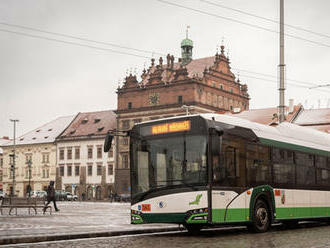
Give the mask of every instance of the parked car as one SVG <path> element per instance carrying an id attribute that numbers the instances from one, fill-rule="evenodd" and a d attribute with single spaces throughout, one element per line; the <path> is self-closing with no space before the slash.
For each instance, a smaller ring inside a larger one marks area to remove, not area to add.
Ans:
<path id="1" fill-rule="evenodd" d="M 46 198 L 47 196 L 47 192 L 45 191 L 40 191 L 36 190 L 38 191 L 31 191 L 30 195 L 32 199 L 33 198 Z M 29 193 L 27 193 L 27 197 L 29 197 Z"/>
<path id="2" fill-rule="evenodd" d="M 65 192 L 66 194 L 66 199 L 69 201 L 74 201 L 78 200 L 78 196 L 77 195 L 73 195 L 73 194 L 69 192 Z"/>
<path id="3" fill-rule="evenodd" d="M 55 191 L 55 197 L 57 201 L 60 201 L 67 200 L 67 195 L 65 191 L 61 190 L 62 191 Z"/>

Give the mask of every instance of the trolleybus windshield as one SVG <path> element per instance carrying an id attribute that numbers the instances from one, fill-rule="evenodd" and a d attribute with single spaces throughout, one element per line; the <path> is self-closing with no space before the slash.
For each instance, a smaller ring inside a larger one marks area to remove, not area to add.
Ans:
<path id="1" fill-rule="evenodd" d="M 183 186 L 190 187 L 194 185 L 205 185 L 207 181 L 207 163 L 206 159 L 207 151 L 207 137 L 202 135 L 196 135 L 184 133 L 179 133 L 174 135 L 172 134 L 159 136 L 147 137 L 140 136 L 136 137 L 132 137 L 131 144 L 132 159 L 131 164 L 131 169 L 132 197 L 160 188 L 175 187 L 179 187 Z"/>

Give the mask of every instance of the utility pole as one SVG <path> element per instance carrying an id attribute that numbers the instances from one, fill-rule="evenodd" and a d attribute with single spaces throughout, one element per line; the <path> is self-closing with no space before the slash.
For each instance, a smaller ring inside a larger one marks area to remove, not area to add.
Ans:
<path id="1" fill-rule="evenodd" d="M 31 168 L 32 162 L 30 158 L 27 163 L 28 163 L 29 175 L 29 192 L 28 193 L 30 199 L 31 196 Z"/>
<path id="2" fill-rule="evenodd" d="M 16 155 L 16 122 L 20 121 L 16 119 L 10 119 L 10 121 L 14 123 L 14 129 L 13 142 L 14 148 L 13 155 L 13 159 L 12 164 L 13 162 L 12 169 L 13 181 L 12 192 L 11 192 L 13 197 L 15 194 L 15 188 L 16 180 L 15 175 Z"/>
<path id="3" fill-rule="evenodd" d="M 279 71 L 280 75 L 279 92 L 279 121 L 280 123 L 284 121 L 285 119 L 285 74 L 284 53 L 284 0 L 280 0 L 280 58 Z"/>

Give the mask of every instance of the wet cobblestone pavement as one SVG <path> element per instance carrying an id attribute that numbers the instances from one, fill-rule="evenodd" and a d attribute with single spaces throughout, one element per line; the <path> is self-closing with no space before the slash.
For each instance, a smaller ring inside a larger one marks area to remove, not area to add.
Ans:
<path id="1" fill-rule="evenodd" d="M 161 248 L 166 247 L 202 247 L 224 247 L 235 248 L 246 247 L 250 248 L 267 247 L 275 248 L 279 247 L 290 248 L 330 248 L 330 225 L 309 223 L 301 225 L 297 228 L 293 229 L 286 229 L 280 226 L 273 227 L 272 231 L 264 234 L 252 234 L 247 231 L 245 227 L 225 228 L 214 230 L 203 230 L 200 235 L 191 236 L 186 232 L 177 232 L 157 234 L 113 237 L 105 238 L 83 239 L 76 240 L 47 242 L 35 244 L 8 245 L 3 247 L 35 247 L 39 248 L 72 247 L 128 247 L 132 248 L 139 247 Z M 129 204 L 99 202 L 60 202 L 59 207 L 61 211 L 52 215 L 47 214 L 29 215 L 27 211 L 21 209 L 18 216 L 12 216 L 4 215 L 0 217 L 0 238 L 16 237 L 42 235 L 89 232 L 115 231 L 163 227 L 171 225 L 130 225 L 129 208 Z"/>
<path id="2" fill-rule="evenodd" d="M 4 215 L 0 216 L 0 239 L 4 238 L 28 236 L 42 235 L 83 233 L 90 232 L 98 232 L 124 230 L 142 229 L 147 227 L 144 225 L 142 226 L 130 225 L 130 204 L 102 202 L 58 202 L 58 206 L 61 212 L 53 212 L 52 216 L 47 212 L 44 216 L 42 213 L 42 209 L 38 209 L 38 215 L 33 214 L 29 215 L 27 209 L 18 209 L 18 215 L 8 215 L 8 209 L 3 210 Z M 168 226 L 170 225 L 148 225 L 148 227 L 161 227 Z"/>
<path id="3" fill-rule="evenodd" d="M 330 247 L 330 226 L 320 225 L 319 224 L 313 225 L 307 224 L 294 229 L 284 229 L 280 227 L 276 227 L 270 232 L 262 234 L 254 234 L 250 233 L 244 228 L 226 228 L 219 230 L 209 230 L 203 231 L 200 235 L 190 236 L 188 232 L 146 235 L 129 236 L 123 237 L 101 238 L 81 240 L 70 241 L 50 242 L 42 244 L 24 245 L 14 246 L 19 247 L 55 248 L 68 247 L 76 248 L 81 247 L 116 247 L 121 248 L 128 247 L 133 248 L 150 247 L 155 248 L 172 247 L 187 248 L 185 247 L 196 248 L 220 247 L 227 248 L 279 248 L 326 248 Z"/>

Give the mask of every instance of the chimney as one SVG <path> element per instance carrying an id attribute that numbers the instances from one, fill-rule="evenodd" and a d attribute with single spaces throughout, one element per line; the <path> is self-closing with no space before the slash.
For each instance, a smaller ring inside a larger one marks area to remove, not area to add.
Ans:
<path id="1" fill-rule="evenodd" d="M 294 109 L 294 99 L 289 99 L 289 112 L 290 114 L 293 113 Z"/>

